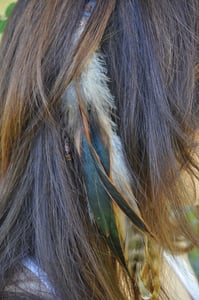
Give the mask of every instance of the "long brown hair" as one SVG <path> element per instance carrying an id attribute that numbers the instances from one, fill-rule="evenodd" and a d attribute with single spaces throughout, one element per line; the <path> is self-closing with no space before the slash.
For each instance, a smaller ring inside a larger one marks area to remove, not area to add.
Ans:
<path id="1" fill-rule="evenodd" d="M 69 163 L 65 160 L 62 139 L 59 109 L 61 97 L 71 80 L 76 79 L 94 51 L 100 46 L 107 63 L 110 89 L 115 98 L 117 109 L 115 120 L 125 150 L 124 154 L 132 180 L 131 184 L 143 218 L 163 249 L 176 251 L 178 238 L 184 236 L 191 245 L 199 246 L 198 235 L 189 224 L 185 209 L 197 200 L 197 193 L 192 193 L 191 200 L 189 190 L 186 186 L 187 181 L 194 191 L 199 169 L 196 157 L 198 124 L 198 78 L 196 78 L 196 66 L 199 61 L 199 22 L 198 18 L 199 8 L 198 0 L 165 1 L 145 0 L 135 0 L 121 1 L 113 0 L 99 1 L 77 45 L 74 50 L 73 40 L 86 1 L 19 0 L 11 17 L 2 40 L 0 56 L 0 157 L 1 164 L 0 203 L 0 287 L 3 296 L 4 287 L 9 284 L 13 271 L 17 272 L 22 259 L 28 255 L 34 256 L 38 263 L 47 274 L 55 289 L 57 298 L 66 299 L 127 299 L 127 295 L 135 296 L 132 287 L 125 296 L 125 290 L 119 282 L 117 263 L 97 229 L 89 220 L 84 187 L 78 155 L 72 146 L 73 161 Z"/>

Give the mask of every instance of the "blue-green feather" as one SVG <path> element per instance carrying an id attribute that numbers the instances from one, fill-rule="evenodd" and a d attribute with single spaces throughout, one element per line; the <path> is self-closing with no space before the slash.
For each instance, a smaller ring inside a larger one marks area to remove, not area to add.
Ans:
<path id="1" fill-rule="evenodd" d="M 91 141 L 90 145 L 84 136 L 84 148 L 87 148 L 87 152 L 89 153 L 89 161 L 92 166 L 93 170 L 95 171 L 95 175 L 98 181 L 100 188 L 103 189 L 103 193 L 110 195 L 106 198 L 110 200 L 109 201 L 113 200 L 120 208 L 124 213 L 131 221 L 137 229 L 143 232 L 147 233 L 152 236 L 151 232 L 150 232 L 141 218 L 135 213 L 119 191 L 116 188 L 109 179 L 109 174 L 110 170 L 106 166 L 110 166 L 109 153 L 108 149 L 104 145 L 99 134 L 96 129 L 91 129 L 90 133 Z M 96 158 L 96 153 L 100 160 L 101 166 Z"/>
<path id="2" fill-rule="evenodd" d="M 119 239 L 116 223 L 111 200 L 109 195 L 106 191 L 101 181 L 92 156 L 89 145 L 84 135 L 82 141 L 82 167 L 89 205 L 89 208 L 96 224 L 102 234 L 105 238 L 109 246 L 122 264 L 125 266 L 125 262 Z M 110 169 L 110 165 L 109 150 L 103 143 L 99 132 L 95 129 L 96 130 L 91 130 L 90 136 L 92 145 L 97 153 L 105 170 L 109 175 Z"/>

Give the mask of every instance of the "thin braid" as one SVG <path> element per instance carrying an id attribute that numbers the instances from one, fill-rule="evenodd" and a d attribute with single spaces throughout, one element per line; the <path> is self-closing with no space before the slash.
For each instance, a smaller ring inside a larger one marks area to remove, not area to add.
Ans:
<path id="1" fill-rule="evenodd" d="M 144 283 L 144 284 L 151 293 L 151 300 L 157 300 L 159 296 L 160 290 L 160 273 L 161 257 L 161 253 L 160 248 L 156 243 L 154 240 L 148 238 L 147 237 L 145 246 L 146 258 L 145 263 L 141 272 L 141 277 Z"/>

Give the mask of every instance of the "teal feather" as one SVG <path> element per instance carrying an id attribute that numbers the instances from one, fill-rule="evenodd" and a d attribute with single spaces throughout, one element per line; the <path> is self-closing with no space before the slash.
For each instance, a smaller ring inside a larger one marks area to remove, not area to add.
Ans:
<path id="1" fill-rule="evenodd" d="M 117 204 L 124 213 L 131 221 L 138 230 L 146 233 L 150 234 L 149 230 L 148 229 L 140 217 L 134 212 L 126 201 L 120 193 L 108 179 L 107 176 L 100 167 L 94 156 L 93 149 L 91 152 L 95 166 L 101 181 L 105 189 L 110 196 Z"/>
<path id="2" fill-rule="evenodd" d="M 111 200 L 109 195 L 101 182 L 98 171 L 94 162 L 93 158 L 91 154 L 90 147 L 87 141 L 85 136 L 83 134 L 82 141 L 82 156 L 81 154 L 82 162 L 82 169 L 84 177 L 84 182 L 86 187 L 89 206 L 92 216 L 98 228 L 105 238 L 109 246 L 121 263 L 126 267 L 126 265 L 119 239 L 117 227 Z M 109 152 L 107 148 L 103 143 L 99 132 L 95 129 L 96 130 L 91 130 L 90 135 L 92 145 L 100 158 L 102 164 L 108 175 L 110 171 L 110 163 Z"/>
<path id="3" fill-rule="evenodd" d="M 89 162 L 92 167 L 94 173 L 95 170 L 95 176 L 97 177 L 98 183 L 104 194 L 108 194 L 109 201 L 113 200 L 120 208 L 124 213 L 131 221 L 138 230 L 142 232 L 147 233 L 151 236 L 152 235 L 141 218 L 134 212 L 128 203 L 121 194 L 116 188 L 110 180 L 109 175 L 110 170 L 107 170 L 107 165 L 110 165 L 110 162 L 105 160 L 109 159 L 109 154 L 108 150 L 104 146 L 102 141 L 99 137 L 99 133 L 98 136 L 96 130 L 94 135 L 92 129 L 90 133 L 91 137 L 91 143 L 90 145 L 85 137 L 84 140 L 84 148 L 87 148 L 87 153 L 89 153 Z"/>
<path id="4" fill-rule="evenodd" d="M 133 225 L 141 231 L 150 233 L 142 220 L 130 207 L 126 201 L 111 182 L 111 181 L 108 177 L 110 173 L 110 156 L 108 147 L 105 146 L 103 142 L 100 134 L 96 127 L 94 128 L 90 126 L 90 141 L 88 142 L 84 134 L 82 138 L 82 167 L 89 205 L 90 211 L 98 228 L 105 238 L 110 248 L 123 266 L 131 279 L 131 274 L 126 263 L 121 246 L 118 232 L 113 209 L 112 204 L 112 200 L 114 200 L 120 208 L 129 218 L 132 222 Z M 142 295 L 147 299 L 151 299 L 151 294 L 145 287 L 138 274 L 137 281 L 138 279 L 138 287 Z"/>

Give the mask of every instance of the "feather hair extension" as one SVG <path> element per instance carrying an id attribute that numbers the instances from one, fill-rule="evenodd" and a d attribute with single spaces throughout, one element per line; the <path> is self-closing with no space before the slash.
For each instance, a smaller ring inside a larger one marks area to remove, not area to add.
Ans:
<path id="1" fill-rule="evenodd" d="M 142 219 L 130 185 L 130 181 L 129 174 L 124 159 L 120 139 L 116 133 L 116 127 L 111 118 L 111 112 L 114 108 L 114 103 L 113 98 L 108 88 L 108 79 L 106 75 L 105 63 L 99 53 L 95 53 L 83 71 L 81 75 L 78 83 L 72 82 L 66 91 L 62 100 L 62 106 L 65 112 L 65 116 L 70 137 L 73 138 L 82 163 L 83 174 L 88 198 L 88 204 L 89 212 L 92 222 L 95 222 L 101 232 L 107 240 L 107 242 L 115 255 L 129 273 L 131 277 L 135 278 L 142 299 L 151 299 L 152 293 L 145 286 L 141 278 L 142 267 L 145 265 L 145 234 L 150 235 L 150 231 L 147 227 Z M 134 247 L 136 243 L 140 245 L 139 252 L 143 254 L 136 258 Z M 136 267 L 132 273 L 132 264 Z M 130 226 L 131 222 L 133 222 L 133 226 Z"/>
<path id="2" fill-rule="evenodd" d="M 106 75 L 105 74 L 105 66 L 101 67 L 102 62 L 102 58 L 100 59 L 95 53 L 86 67 L 81 74 L 79 84 L 80 95 L 78 95 L 77 90 L 74 83 L 72 82 L 66 91 L 63 99 L 65 114 L 68 119 L 68 127 L 72 136 L 81 136 L 76 134 L 76 132 L 80 132 L 83 128 L 93 161 L 100 177 L 100 179 L 110 196 L 138 228 L 142 231 L 151 234 L 140 215 L 139 210 L 132 192 L 128 184 L 128 177 L 124 179 L 118 172 L 118 167 L 114 167 L 115 160 L 114 146 L 115 140 L 119 145 L 119 138 L 114 129 L 115 126 L 111 119 L 111 110 L 113 107 L 113 98 L 108 88 Z M 91 142 L 90 133 L 90 128 L 91 120 L 98 120 L 99 125 L 98 126 L 107 138 L 109 145 L 109 153 L 112 164 L 111 166 L 113 170 L 112 173 L 116 183 L 111 179 L 110 174 L 107 174 L 96 151 Z M 127 189 L 126 194 L 128 199 L 123 195 L 121 193 L 116 186 L 118 181 L 120 184 L 120 190 L 124 190 L 122 182 Z M 80 145 L 81 141 L 76 141 L 76 145 Z M 123 172 L 127 174 L 126 167 Z M 125 166 L 124 162 L 121 162 L 122 166 Z M 91 73 L 89 71 L 91 67 Z M 111 155 L 112 151 L 114 155 Z M 129 196 L 127 190 L 130 194 Z"/>
<path id="3" fill-rule="evenodd" d="M 112 120 L 111 116 L 112 112 L 115 108 L 114 99 L 109 90 L 107 73 L 105 61 L 103 56 L 98 49 L 92 56 L 82 71 L 77 81 L 72 81 L 65 91 L 61 101 L 61 109 L 63 118 L 63 122 L 67 128 L 69 139 L 73 141 L 80 158 L 88 202 L 88 209 L 91 221 L 95 223 L 101 233 L 105 238 L 110 248 L 128 273 L 130 277 L 136 281 L 141 299 L 157 299 L 152 296 L 153 290 L 144 277 L 142 271 L 144 266 L 149 265 L 146 261 L 147 257 L 146 252 L 145 243 L 147 239 L 154 238 L 149 229 L 142 218 L 131 187 L 129 173 L 125 163 L 122 146 L 120 139 L 116 132 L 116 126 Z M 83 31 L 87 19 L 89 15 L 83 17 L 80 29 L 75 38 L 75 42 Z M 136 258 L 135 254 L 138 249 L 140 256 Z M 91 1 L 92 7 L 93 9 L 94 1 Z"/>

